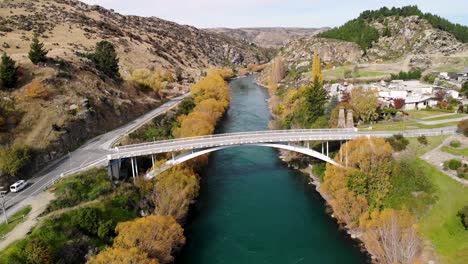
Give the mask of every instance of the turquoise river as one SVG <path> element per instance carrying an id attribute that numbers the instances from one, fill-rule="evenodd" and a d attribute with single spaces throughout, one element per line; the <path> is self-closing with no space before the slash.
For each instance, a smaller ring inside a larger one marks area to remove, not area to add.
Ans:
<path id="1" fill-rule="evenodd" d="M 369 263 L 369 257 L 360 251 L 359 246 L 344 231 L 340 230 L 335 220 L 326 213 L 325 202 L 310 183 L 307 176 L 290 168 L 278 158 L 278 152 L 274 149 L 244 146 L 223 150 L 212 154 L 208 165 L 202 174 L 200 197 L 192 208 L 185 229 L 188 242 L 176 260 L 177 264 L 255 264 L 340 263 Z M 218 126 L 217 133 L 264 130 L 268 129 L 268 124 L 271 118 L 267 103 L 268 95 L 267 90 L 253 83 L 253 76 L 234 80 L 230 83 L 232 98 L 231 106 L 222 122 Z"/>

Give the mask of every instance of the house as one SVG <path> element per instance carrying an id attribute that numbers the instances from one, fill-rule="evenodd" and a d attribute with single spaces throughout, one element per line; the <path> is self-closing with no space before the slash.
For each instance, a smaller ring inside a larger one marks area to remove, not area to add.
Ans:
<path id="1" fill-rule="evenodd" d="M 409 96 L 405 98 L 405 103 L 404 110 L 416 110 L 425 108 L 428 106 L 432 106 L 430 107 L 437 105 L 437 100 L 436 100 L 431 96 L 424 95 L 420 95 L 418 96 Z"/>

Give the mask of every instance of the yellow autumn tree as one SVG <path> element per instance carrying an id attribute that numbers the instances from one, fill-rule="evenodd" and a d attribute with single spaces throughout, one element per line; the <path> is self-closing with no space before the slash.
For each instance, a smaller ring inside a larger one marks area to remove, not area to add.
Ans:
<path id="1" fill-rule="evenodd" d="M 191 201 L 195 199 L 198 195 L 199 189 L 199 182 L 198 175 L 190 168 L 185 165 L 181 165 L 174 167 L 167 171 L 158 175 L 153 194 L 153 199 L 155 206 L 155 213 L 160 215 L 171 216 L 175 218 L 179 222 L 181 222 L 187 214 Z"/>
<path id="2" fill-rule="evenodd" d="M 209 99 L 214 99 L 223 103 L 227 107 L 229 104 L 231 98 L 230 93 L 229 87 L 227 83 L 222 76 L 215 71 L 208 74 L 205 78 L 193 85 L 191 90 L 192 96 L 196 104 L 197 104 L 204 100 Z"/>
<path id="3" fill-rule="evenodd" d="M 215 122 L 216 123 L 223 115 L 226 109 L 226 107 L 224 103 L 220 101 L 218 101 L 212 98 L 201 101 L 201 102 L 198 103 L 194 109 L 195 112 L 200 112 L 208 114 Z"/>
<path id="4" fill-rule="evenodd" d="M 373 120 L 379 116 L 375 114 L 379 105 L 378 98 L 378 92 L 373 89 L 367 89 L 365 90 L 361 87 L 357 87 L 352 90 L 350 95 L 351 97 L 350 103 L 353 108 L 356 112 L 360 119 L 366 122 Z"/>
<path id="5" fill-rule="evenodd" d="M 320 85 L 323 85 L 323 76 L 321 68 L 321 64 L 320 59 L 317 53 L 314 53 L 313 61 L 312 66 L 311 81 L 314 82 L 315 82 L 316 78 L 319 81 Z"/>
<path id="6" fill-rule="evenodd" d="M 145 89 L 152 90 L 158 92 L 163 89 L 165 88 L 163 82 L 163 76 L 161 75 L 161 71 L 157 69 L 157 70 L 152 71 L 148 69 L 144 68 L 143 69 L 139 69 L 135 70 L 132 72 L 131 81 L 140 87 L 140 88 Z"/>
<path id="7" fill-rule="evenodd" d="M 184 117 L 179 118 L 180 126 L 175 128 L 174 127 L 173 135 L 178 138 L 182 138 L 189 137 L 209 135 L 213 133 L 215 129 L 215 121 L 210 114 L 203 112 L 194 111 L 187 116 L 182 116 Z"/>
<path id="8" fill-rule="evenodd" d="M 183 228 L 177 223 L 173 217 L 169 216 L 151 215 L 131 221 L 119 223 L 116 228 L 117 236 L 114 241 L 114 247 L 121 248 L 136 248 L 148 254 L 149 258 L 157 258 L 160 263 L 169 263 L 173 261 L 172 253 L 182 247 L 185 243 L 185 238 L 183 234 Z"/>
<path id="9" fill-rule="evenodd" d="M 88 264 L 159 264 L 159 261 L 156 259 L 152 259 L 148 258 L 148 254 L 134 247 L 132 248 L 126 248 L 112 247 L 101 251 L 98 255 L 94 256 L 87 261 Z"/>
<path id="10" fill-rule="evenodd" d="M 382 211 L 374 210 L 368 219 L 362 221 L 361 225 L 361 229 L 365 230 L 364 235 L 364 240 L 366 244 L 366 248 L 377 258 L 379 263 L 388 264 L 400 263 L 405 264 L 412 264 L 419 256 L 421 249 L 421 242 L 414 227 L 415 223 L 414 217 L 406 210 L 399 211 L 392 209 L 385 209 Z"/>

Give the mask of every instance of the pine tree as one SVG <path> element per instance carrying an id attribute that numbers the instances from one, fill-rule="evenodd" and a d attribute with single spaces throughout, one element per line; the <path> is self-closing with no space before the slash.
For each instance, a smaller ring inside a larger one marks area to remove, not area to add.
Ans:
<path id="1" fill-rule="evenodd" d="M 16 62 L 12 59 L 5 53 L 4 53 L 1 60 L 0 69 L 0 79 L 2 82 L 4 87 L 9 88 L 13 88 L 18 80 L 18 76 L 17 71 Z"/>
<path id="2" fill-rule="evenodd" d="M 302 107 L 302 118 L 303 116 L 302 125 L 304 127 L 311 127 L 313 124 L 319 117 L 324 115 L 325 107 L 328 97 L 328 95 L 322 84 L 321 85 L 320 80 L 317 76 L 314 82 L 308 86 L 306 88 L 304 95 L 304 99 Z"/>
<path id="3" fill-rule="evenodd" d="M 38 64 L 39 62 L 43 62 L 46 60 L 46 56 L 48 52 L 44 47 L 44 43 L 39 42 L 37 33 L 34 33 L 30 47 L 29 56 L 29 58 L 33 64 Z"/>
<path id="4" fill-rule="evenodd" d="M 105 41 L 101 41 L 96 44 L 95 52 L 93 55 L 93 59 L 96 65 L 96 68 L 106 75 L 112 78 L 119 77 L 119 60 L 116 53 L 114 46 L 111 42 Z"/>
<path id="5" fill-rule="evenodd" d="M 321 84 L 319 85 L 323 85 L 323 77 L 321 69 L 321 63 L 317 53 L 314 54 L 312 69 L 312 75 L 311 82 L 314 83 L 317 78 L 319 80 L 317 81 Z"/>

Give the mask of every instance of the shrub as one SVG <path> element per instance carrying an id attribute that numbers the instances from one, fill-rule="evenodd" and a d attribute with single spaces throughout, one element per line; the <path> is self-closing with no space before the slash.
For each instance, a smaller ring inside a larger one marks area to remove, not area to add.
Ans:
<path id="1" fill-rule="evenodd" d="M 458 168 L 457 171 L 457 176 L 460 178 L 464 179 L 468 179 L 468 168 L 465 164 L 464 166 Z"/>
<path id="2" fill-rule="evenodd" d="M 454 148 L 459 148 L 461 146 L 461 142 L 457 140 L 454 140 L 450 142 L 450 146 Z"/>
<path id="3" fill-rule="evenodd" d="M 0 80 L 1 80 L 4 87 L 8 88 L 12 88 L 15 86 L 18 79 L 18 69 L 16 65 L 16 62 L 12 59 L 5 53 L 4 53 L 1 60 L 0 69 Z"/>
<path id="4" fill-rule="evenodd" d="M 394 150 L 398 152 L 399 151 L 405 150 L 409 142 L 403 135 L 398 134 L 386 139 L 387 142 L 392 146 Z"/>
<path id="5" fill-rule="evenodd" d="M 416 70 L 412 71 L 407 71 L 409 72 L 400 71 L 397 75 L 393 74 L 391 74 L 391 79 L 394 80 L 398 79 L 399 80 L 417 80 L 421 78 L 421 76 L 422 72 L 419 70 Z"/>
<path id="6" fill-rule="evenodd" d="M 25 145 L 12 145 L 14 146 L 4 148 L 0 148 L 0 170 L 4 172 L 4 173 L 13 177 L 17 176 L 25 170 L 30 164 L 32 157 L 33 152 L 31 148 Z"/>
<path id="7" fill-rule="evenodd" d="M 461 121 L 460 121 L 457 126 L 458 126 L 458 131 L 464 134 L 465 137 L 468 137 L 468 119 L 466 119 Z"/>
<path id="8" fill-rule="evenodd" d="M 425 83 L 426 82 L 432 84 L 435 82 L 436 76 L 431 74 L 430 74 L 423 76 L 422 79 Z"/>
<path id="9" fill-rule="evenodd" d="M 427 137 L 423 135 L 421 137 L 420 135 L 417 139 L 419 143 L 423 145 L 427 145 L 428 143 Z"/>
<path id="10" fill-rule="evenodd" d="M 452 170 L 456 170 L 461 167 L 461 162 L 460 160 L 452 159 L 444 162 L 444 167 L 447 168 L 451 169 Z"/>
<path id="11" fill-rule="evenodd" d="M 458 215 L 461 219 L 461 221 L 466 230 L 468 230 L 468 206 L 466 206 L 458 212 Z"/>
<path id="12" fill-rule="evenodd" d="M 53 253 L 49 245 L 42 240 L 37 238 L 34 238 L 29 241 L 26 245 L 25 250 L 26 257 L 30 264 L 44 264 L 53 263 Z"/>
<path id="13" fill-rule="evenodd" d="M 49 90 L 43 86 L 42 82 L 38 80 L 35 80 L 31 82 L 31 83 L 26 89 L 26 95 L 30 98 L 36 99 L 35 98 L 45 99 L 49 98 L 50 94 Z"/>

